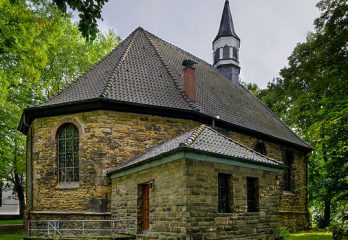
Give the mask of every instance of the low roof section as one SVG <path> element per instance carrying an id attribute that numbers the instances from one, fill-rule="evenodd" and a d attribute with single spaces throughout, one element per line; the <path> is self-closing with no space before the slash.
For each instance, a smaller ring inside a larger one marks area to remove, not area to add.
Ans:
<path id="1" fill-rule="evenodd" d="M 171 139 L 158 144 L 150 148 L 144 152 L 132 158 L 120 166 L 116 168 L 109 170 L 108 174 L 111 178 L 115 178 L 138 172 L 153 167 L 177 160 L 187 158 L 195 160 L 215 162 L 220 163 L 257 169 L 261 169 L 276 172 L 283 168 L 282 163 L 259 153 L 242 145 L 211 128 L 205 125 L 202 125 L 183 134 Z"/>

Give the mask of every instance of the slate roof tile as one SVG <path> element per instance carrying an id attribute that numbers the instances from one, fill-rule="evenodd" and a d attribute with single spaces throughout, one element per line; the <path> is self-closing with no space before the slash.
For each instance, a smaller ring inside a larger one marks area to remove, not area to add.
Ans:
<path id="1" fill-rule="evenodd" d="M 138 28 L 133 32 L 117 48 L 68 87 L 37 107 L 54 105 L 86 100 L 92 100 L 101 97 L 107 99 L 170 108 L 195 111 L 214 117 L 219 116 L 221 120 L 229 123 L 308 148 L 309 146 L 295 134 L 274 114 L 253 95 L 240 85 L 232 83 L 227 79 L 213 66 L 185 51 L 157 37 L 141 28 Z M 182 86 L 183 82 L 183 69 L 182 62 L 186 59 L 190 59 L 196 62 L 196 83 L 197 101 L 193 102 L 188 99 L 183 92 Z"/>
<path id="2" fill-rule="evenodd" d="M 230 158 L 236 158 L 242 160 L 246 160 L 249 162 L 253 162 L 256 164 L 264 164 L 276 166 L 282 166 L 280 162 L 258 153 L 242 145 L 205 125 L 202 125 L 198 127 L 174 138 L 155 145 L 144 152 L 134 157 L 119 167 L 111 171 L 119 170 L 130 167 L 136 164 L 139 164 L 147 160 L 179 148 L 185 146 L 187 149 L 198 150 L 208 153 L 218 154 Z"/>

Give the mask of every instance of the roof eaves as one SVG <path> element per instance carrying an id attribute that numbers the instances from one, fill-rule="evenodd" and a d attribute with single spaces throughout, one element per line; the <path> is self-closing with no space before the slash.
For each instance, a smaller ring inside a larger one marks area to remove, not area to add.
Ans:
<path id="1" fill-rule="evenodd" d="M 152 157 L 146 159 L 142 161 L 123 167 L 118 167 L 111 169 L 107 172 L 107 175 L 110 176 L 114 174 L 143 165 L 163 158 L 180 152 L 187 153 L 195 153 L 228 160 L 232 160 L 253 165 L 259 166 L 263 166 L 278 169 L 282 169 L 284 168 L 283 164 L 279 163 L 270 164 L 268 163 L 260 162 L 252 160 L 235 157 L 225 155 L 196 149 L 190 147 L 184 146 L 179 146 L 179 147 Z M 185 155 L 184 158 L 186 158 Z"/>

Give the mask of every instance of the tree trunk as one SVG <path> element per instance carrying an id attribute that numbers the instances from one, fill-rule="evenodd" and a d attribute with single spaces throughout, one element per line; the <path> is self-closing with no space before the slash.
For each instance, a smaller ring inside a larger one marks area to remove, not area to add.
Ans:
<path id="1" fill-rule="evenodd" d="M 15 177 L 14 182 L 15 186 L 14 187 L 17 194 L 17 195 L 19 202 L 19 213 L 21 218 L 23 218 L 24 214 L 25 206 L 24 191 L 22 183 L 21 178 L 18 173 L 15 172 L 14 175 Z"/>
<path id="2" fill-rule="evenodd" d="M 328 227 L 330 224 L 331 206 L 331 200 L 329 199 L 325 199 L 324 204 L 324 212 L 323 227 Z"/>

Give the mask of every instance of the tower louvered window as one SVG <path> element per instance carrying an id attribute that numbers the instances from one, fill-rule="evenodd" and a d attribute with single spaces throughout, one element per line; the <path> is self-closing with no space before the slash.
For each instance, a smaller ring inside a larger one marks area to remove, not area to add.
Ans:
<path id="1" fill-rule="evenodd" d="M 233 47 L 233 59 L 237 60 L 238 62 L 238 49 L 235 47 Z"/>
<path id="2" fill-rule="evenodd" d="M 220 59 L 220 48 L 217 48 L 215 52 L 214 53 L 214 63 L 217 63 Z"/>
<path id="3" fill-rule="evenodd" d="M 230 50 L 229 46 L 224 46 L 223 49 L 223 59 L 227 59 L 230 58 Z"/>
<path id="4" fill-rule="evenodd" d="M 78 130 L 75 125 L 69 123 L 63 125 L 59 128 L 57 137 L 58 159 L 58 182 L 78 182 L 79 180 L 79 134 Z"/>

